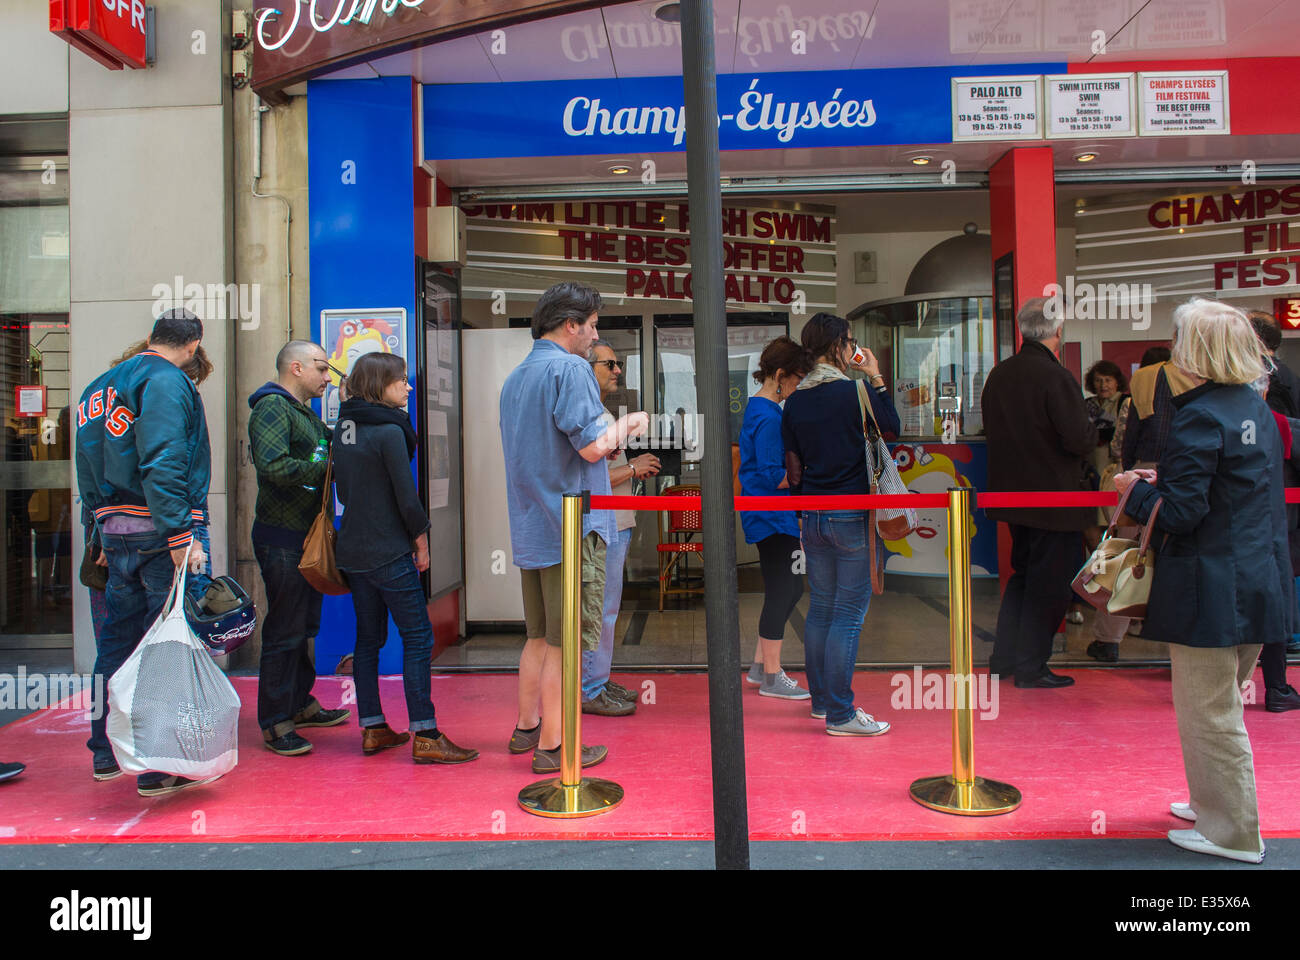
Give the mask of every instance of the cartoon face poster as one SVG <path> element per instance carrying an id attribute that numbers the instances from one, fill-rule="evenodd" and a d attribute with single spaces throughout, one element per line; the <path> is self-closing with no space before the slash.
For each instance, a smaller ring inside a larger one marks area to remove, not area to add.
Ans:
<path id="1" fill-rule="evenodd" d="M 406 358 L 406 311 L 403 307 L 367 310 L 323 310 L 321 316 L 322 345 L 332 366 L 349 375 L 358 358 L 368 353 L 378 352 L 395 354 Z M 338 391 L 339 377 L 331 371 L 331 383 L 327 389 L 323 404 L 323 420 L 332 424 L 337 418 L 339 403 Z"/>
<path id="2" fill-rule="evenodd" d="M 983 444 L 899 443 L 892 450 L 902 479 L 911 493 L 943 493 L 954 485 L 982 489 L 987 479 L 987 450 Z M 885 542 L 887 552 L 886 569 L 889 573 L 946 576 L 948 571 L 947 542 L 947 512 L 945 508 L 917 509 L 918 528 L 904 540 Z M 996 524 L 976 510 L 971 551 L 971 577 L 994 577 L 997 572 Z"/>

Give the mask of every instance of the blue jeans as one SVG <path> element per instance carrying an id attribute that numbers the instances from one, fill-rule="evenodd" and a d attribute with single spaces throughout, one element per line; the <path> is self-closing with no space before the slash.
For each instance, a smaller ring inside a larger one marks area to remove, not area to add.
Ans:
<path id="1" fill-rule="evenodd" d="M 105 765 L 116 760 L 106 733 L 107 703 L 98 703 L 99 691 L 106 697 L 108 682 L 139 644 L 144 634 L 160 613 L 172 586 L 175 569 L 166 541 L 156 533 L 145 532 L 133 534 L 103 534 L 101 540 L 108 563 L 108 583 L 105 593 L 107 615 L 96 638 L 97 655 L 93 674 L 104 679 L 92 683 L 92 709 L 91 736 L 87 743 L 97 765 Z M 147 773 L 138 777 L 139 786 L 155 785 L 166 776 L 161 773 Z"/>
<path id="2" fill-rule="evenodd" d="M 623 584 L 623 570 L 633 532 L 631 528 L 619 532 L 615 541 L 608 545 L 605 560 L 605 583 L 601 634 L 597 649 L 593 651 L 584 650 L 582 656 L 582 700 L 587 701 L 599 696 L 609 679 L 613 652 L 615 628 L 620 608 Z"/>
<path id="3" fill-rule="evenodd" d="M 431 694 L 430 666 L 434 636 L 428 616 L 425 595 L 412 556 L 405 554 L 397 559 L 375 569 L 366 571 L 347 570 L 356 617 L 357 633 L 353 665 L 358 710 L 362 727 L 386 723 L 380 701 L 378 678 L 379 652 L 387 640 L 387 620 L 390 612 L 403 643 L 403 679 L 410 731 L 415 732 L 436 732 L 437 726 Z"/>
<path id="4" fill-rule="evenodd" d="M 848 722 L 854 715 L 853 675 L 860 635 L 871 597 L 868 518 L 865 511 L 806 511 L 803 516 L 802 541 L 806 559 L 810 599 L 804 639 L 807 677 L 812 711 L 825 711 L 827 726 Z"/>

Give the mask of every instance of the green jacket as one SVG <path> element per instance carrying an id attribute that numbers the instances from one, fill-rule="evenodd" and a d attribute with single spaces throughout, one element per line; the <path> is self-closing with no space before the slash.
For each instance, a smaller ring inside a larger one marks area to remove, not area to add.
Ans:
<path id="1" fill-rule="evenodd" d="M 258 491 L 252 535 L 253 543 L 301 550 L 305 535 L 319 513 L 322 494 L 319 488 L 324 480 L 327 463 L 323 460 L 313 462 L 312 458 L 320 440 L 330 441 L 330 431 L 315 413 L 277 383 L 269 381 L 256 391 L 248 400 L 252 412 L 249 422 L 250 449 L 258 480 Z"/>

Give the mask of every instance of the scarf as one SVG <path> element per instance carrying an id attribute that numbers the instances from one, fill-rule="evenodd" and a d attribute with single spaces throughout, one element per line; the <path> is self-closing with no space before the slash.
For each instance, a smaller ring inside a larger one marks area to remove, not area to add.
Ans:
<path id="1" fill-rule="evenodd" d="M 807 389 L 836 380 L 847 380 L 852 379 L 837 368 L 827 363 L 818 363 L 814 368 L 800 383 L 797 389 L 802 390 Z"/>
<path id="2" fill-rule="evenodd" d="M 393 424 L 400 426 L 404 434 L 409 458 L 413 456 L 417 448 L 417 440 L 415 431 L 405 410 L 371 402 L 358 398 L 349 398 L 342 403 L 339 410 L 338 423 L 350 420 L 358 424 L 372 425 Z"/>

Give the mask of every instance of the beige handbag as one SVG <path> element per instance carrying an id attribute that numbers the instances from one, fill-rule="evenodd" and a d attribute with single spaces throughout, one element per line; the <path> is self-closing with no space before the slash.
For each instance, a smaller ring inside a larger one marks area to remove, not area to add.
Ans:
<path id="1" fill-rule="evenodd" d="M 328 595 L 342 595 L 350 592 L 350 587 L 343 572 L 337 568 L 335 560 L 335 542 L 337 534 L 333 524 L 332 460 L 332 444 L 323 484 L 321 509 L 306 536 L 303 546 L 303 554 L 299 564 L 299 572 L 316 591 Z"/>
<path id="2" fill-rule="evenodd" d="M 1074 592 L 1096 608 L 1105 610 L 1112 615 L 1139 619 L 1145 617 L 1152 579 L 1154 554 L 1148 546 L 1161 502 L 1157 501 L 1138 540 L 1115 536 L 1116 522 L 1123 515 L 1131 485 L 1118 502 L 1114 515 L 1101 541 L 1075 577 L 1072 586 Z"/>

